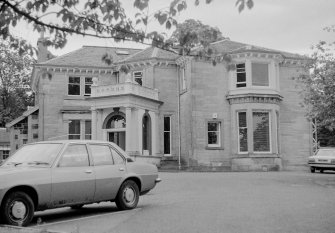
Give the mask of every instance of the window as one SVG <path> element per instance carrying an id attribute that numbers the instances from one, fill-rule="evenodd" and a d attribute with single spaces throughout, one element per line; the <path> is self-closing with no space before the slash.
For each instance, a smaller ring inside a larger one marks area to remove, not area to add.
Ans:
<path id="1" fill-rule="evenodd" d="M 143 72 L 141 71 L 135 71 L 137 72 L 133 72 L 133 77 L 135 82 L 140 85 L 142 86 L 143 82 Z"/>
<path id="2" fill-rule="evenodd" d="M 93 77 L 85 77 L 85 91 L 84 96 L 91 96 L 91 87 L 93 83 L 92 78 Z"/>
<path id="3" fill-rule="evenodd" d="M 63 154 L 63 156 L 59 164 L 60 167 L 82 167 L 89 166 L 89 162 L 88 155 L 86 147 L 86 145 L 69 145 Z"/>
<path id="4" fill-rule="evenodd" d="M 143 128 L 142 133 L 142 137 L 143 151 L 148 151 L 150 155 L 151 153 L 151 120 L 150 115 L 146 113 L 147 114 L 144 114 L 142 121 Z"/>
<path id="5" fill-rule="evenodd" d="M 267 112 L 253 112 L 253 144 L 254 149 L 252 149 L 256 152 L 270 152 L 270 131 L 269 124 L 270 126 L 269 113 Z"/>
<path id="6" fill-rule="evenodd" d="M 80 95 L 80 77 L 69 77 L 68 90 L 68 95 Z"/>
<path id="7" fill-rule="evenodd" d="M 90 147 L 92 154 L 95 166 L 104 165 L 112 165 L 114 164 L 112 154 L 109 146 L 105 145 L 90 145 Z"/>
<path id="8" fill-rule="evenodd" d="M 256 63 L 252 63 L 252 85 L 255 86 L 269 86 L 269 65 L 267 64 Z"/>
<path id="9" fill-rule="evenodd" d="M 123 157 L 113 149 L 111 149 L 113 158 L 115 164 L 124 164 L 125 162 Z"/>
<path id="10" fill-rule="evenodd" d="M 9 156 L 9 152 L 11 151 L 7 150 L 4 150 L 2 154 L 3 154 L 3 159 L 7 159 Z"/>
<path id="11" fill-rule="evenodd" d="M 245 112 L 238 112 L 238 146 L 239 152 L 247 152 L 248 150 L 248 139 L 247 126 L 247 113 Z"/>
<path id="12" fill-rule="evenodd" d="M 14 139 L 18 139 L 18 135 L 16 135 L 15 134 Z"/>
<path id="13" fill-rule="evenodd" d="M 237 75 L 236 86 L 237 88 L 244 87 L 246 87 L 246 74 L 245 63 L 240 63 L 242 64 L 236 64 L 236 77 Z"/>
<path id="14" fill-rule="evenodd" d="M 112 73 L 112 77 L 115 78 L 116 82 L 116 84 L 119 84 L 120 82 L 119 77 L 119 73 L 120 72 L 116 71 Z"/>
<path id="15" fill-rule="evenodd" d="M 69 136 L 68 134 L 69 139 L 80 139 L 80 120 L 71 120 L 69 124 Z"/>
<path id="16" fill-rule="evenodd" d="M 86 120 L 85 123 L 85 139 L 87 140 L 91 140 L 91 132 L 92 134 L 91 125 L 91 120 Z"/>
<path id="17" fill-rule="evenodd" d="M 25 144 L 27 144 L 28 140 L 27 139 L 23 139 L 22 143 Z"/>
<path id="18" fill-rule="evenodd" d="M 221 123 L 217 121 L 218 122 L 208 122 L 207 124 L 208 142 L 208 147 L 220 147 L 221 145 L 221 127 Z"/>
<path id="19" fill-rule="evenodd" d="M 164 119 L 164 154 L 166 155 L 170 155 L 171 153 L 171 117 L 169 116 L 165 116 Z"/>
<path id="20" fill-rule="evenodd" d="M 33 135 L 33 139 L 37 139 L 38 137 L 38 133 L 34 133 Z"/>
<path id="21" fill-rule="evenodd" d="M 38 124 L 32 124 L 32 129 L 38 129 Z"/>

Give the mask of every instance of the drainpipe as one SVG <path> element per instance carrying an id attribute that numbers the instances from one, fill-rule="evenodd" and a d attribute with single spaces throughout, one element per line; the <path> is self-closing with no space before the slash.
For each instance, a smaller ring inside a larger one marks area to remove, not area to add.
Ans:
<path id="1" fill-rule="evenodd" d="M 177 79 L 178 86 L 177 91 L 178 89 L 178 101 L 177 108 L 178 106 L 177 112 L 178 118 L 177 122 L 178 128 L 178 169 L 181 170 L 181 138 L 180 121 L 180 72 L 178 68 L 178 81 Z"/>

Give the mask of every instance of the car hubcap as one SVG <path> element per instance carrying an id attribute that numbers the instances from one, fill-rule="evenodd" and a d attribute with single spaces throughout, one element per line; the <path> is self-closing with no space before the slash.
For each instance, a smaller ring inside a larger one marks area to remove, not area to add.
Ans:
<path id="1" fill-rule="evenodd" d="M 124 198 L 127 203 L 131 204 L 135 202 L 135 192 L 132 188 L 128 187 L 124 190 Z"/>
<path id="2" fill-rule="evenodd" d="M 23 202 L 17 201 L 13 203 L 11 210 L 13 217 L 17 219 L 23 219 L 25 217 L 26 213 L 27 212 L 26 207 Z"/>

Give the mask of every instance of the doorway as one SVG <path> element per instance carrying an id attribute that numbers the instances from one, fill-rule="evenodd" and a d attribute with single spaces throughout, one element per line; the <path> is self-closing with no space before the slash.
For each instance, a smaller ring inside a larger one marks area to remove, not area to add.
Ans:
<path id="1" fill-rule="evenodd" d="M 126 141 L 125 132 L 123 131 L 117 131 L 113 132 L 108 132 L 108 141 L 112 142 L 116 144 L 124 150 L 125 150 Z"/>

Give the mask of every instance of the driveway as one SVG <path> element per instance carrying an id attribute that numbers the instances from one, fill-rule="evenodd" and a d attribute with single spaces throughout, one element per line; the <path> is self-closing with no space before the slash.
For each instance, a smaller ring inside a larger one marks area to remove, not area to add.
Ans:
<path id="1" fill-rule="evenodd" d="M 68 232 L 97 232 L 137 233 L 170 232 L 193 232 L 241 233 L 245 232 L 252 233 L 284 233 L 298 232 L 305 233 L 335 233 L 335 173 L 313 174 L 306 172 L 276 172 L 216 173 L 197 173 L 182 172 L 178 173 L 159 173 L 162 180 L 154 190 L 141 198 L 137 209 L 129 211 L 118 211 L 113 203 L 104 203 L 85 206 L 82 210 L 72 210 L 68 208 L 64 208 L 37 213 L 34 222 L 30 227 Z"/>

